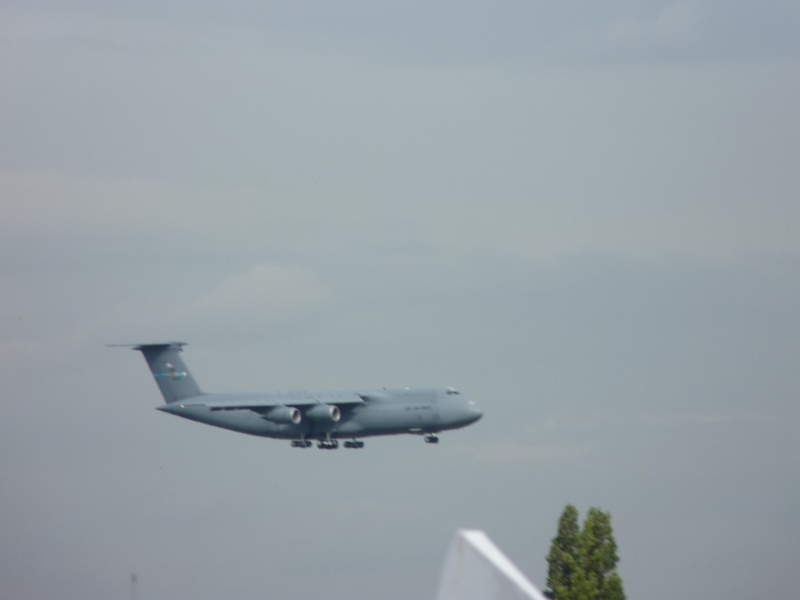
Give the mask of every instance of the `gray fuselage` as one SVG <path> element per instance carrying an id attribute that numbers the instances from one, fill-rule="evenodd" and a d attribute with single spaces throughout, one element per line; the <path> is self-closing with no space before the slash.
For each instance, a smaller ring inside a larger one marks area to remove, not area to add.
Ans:
<path id="1" fill-rule="evenodd" d="M 159 410 L 202 423 L 253 435 L 282 439 L 359 438 L 372 436 L 411 433 L 424 434 L 465 427 L 481 418 L 482 413 L 475 403 L 451 388 L 415 389 L 401 388 L 333 393 L 329 392 L 307 393 L 302 392 L 259 394 L 206 394 L 162 405 Z M 276 406 L 306 408 L 311 398 L 317 403 L 309 406 L 339 406 L 340 420 L 303 418 L 299 423 L 276 423 L 250 408 L 242 407 L 243 403 L 267 400 Z M 359 403 L 339 403 L 336 398 L 349 398 L 354 396 L 363 400 Z"/>

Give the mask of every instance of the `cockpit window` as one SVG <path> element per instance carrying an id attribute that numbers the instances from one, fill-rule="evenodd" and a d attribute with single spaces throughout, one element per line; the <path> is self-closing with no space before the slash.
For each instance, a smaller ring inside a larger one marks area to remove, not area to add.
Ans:
<path id="1" fill-rule="evenodd" d="M 447 389 L 447 395 L 459 395 L 460 393 L 459 391 L 452 387 Z"/>

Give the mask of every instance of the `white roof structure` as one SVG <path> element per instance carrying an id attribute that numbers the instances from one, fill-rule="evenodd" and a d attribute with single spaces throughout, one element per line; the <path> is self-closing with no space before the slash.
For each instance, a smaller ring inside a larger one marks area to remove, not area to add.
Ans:
<path id="1" fill-rule="evenodd" d="M 547 600 L 541 593 L 481 530 L 458 530 L 449 548 L 441 578 L 436 600 Z"/>

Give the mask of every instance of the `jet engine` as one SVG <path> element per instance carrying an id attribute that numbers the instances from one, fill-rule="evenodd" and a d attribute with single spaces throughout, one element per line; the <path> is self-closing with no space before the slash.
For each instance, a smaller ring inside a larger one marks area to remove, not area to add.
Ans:
<path id="1" fill-rule="evenodd" d="M 341 418 L 341 412 L 338 406 L 323 404 L 318 404 L 308 409 L 305 413 L 306 417 L 315 421 L 328 422 L 338 422 Z"/>
<path id="2" fill-rule="evenodd" d="M 301 412 L 295 407 L 279 406 L 271 409 L 263 415 L 263 418 L 272 422 L 279 424 L 297 424 L 301 422 L 302 418 Z"/>

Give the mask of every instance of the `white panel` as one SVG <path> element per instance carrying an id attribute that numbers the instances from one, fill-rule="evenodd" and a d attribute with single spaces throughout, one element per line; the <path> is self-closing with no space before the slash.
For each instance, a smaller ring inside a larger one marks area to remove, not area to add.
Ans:
<path id="1" fill-rule="evenodd" d="M 472 530 L 459 530 L 450 546 L 441 578 L 437 600 L 546 600 L 534 586 L 482 531 Z"/>

